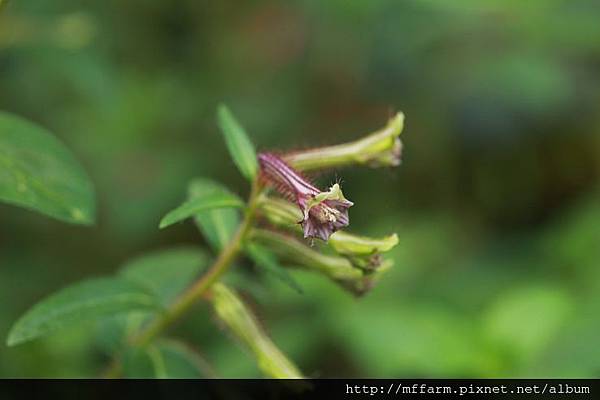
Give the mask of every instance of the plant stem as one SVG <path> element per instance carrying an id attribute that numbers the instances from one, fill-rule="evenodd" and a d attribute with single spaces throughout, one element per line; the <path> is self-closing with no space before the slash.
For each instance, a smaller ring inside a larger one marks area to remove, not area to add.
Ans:
<path id="1" fill-rule="evenodd" d="M 253 223 L 257 205 L 257 199 L 260 192 L 260 185 L 256 179 L 252 185 L 251 191 L 243 220 L 233 237 L 223 249 L 209 270 L 193 284 L 167 309 L 165 313 L 155 319 L 144 329 L 130 340 L 130 345 L 143 347 L 147 345 L 155 338 L 179 319 L 188 311 L 227 270 L 240 252 L 244 241 Z M 121 365 L 116 359 L 108 368 L 104 375 L 107 378 L 120 376 L 121 371 Z"/>

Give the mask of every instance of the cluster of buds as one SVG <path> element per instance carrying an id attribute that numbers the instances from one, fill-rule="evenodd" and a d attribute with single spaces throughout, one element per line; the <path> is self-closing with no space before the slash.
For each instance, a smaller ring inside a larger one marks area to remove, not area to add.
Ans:
<path id="1" fill-rule="evenodd" d="M 273 190 L 261 195 L 258 207 L 260 214 L 270 225 L 278 228 L 277 230 L 256 228 L 253 232 L 253 239 L 266 245 L 278 253 L 280 257 L 293 261 L 293 265 L 323 273 L 356 294 L 362 294 L 369 290 L 382 273 L 391 267 L 392 261 L 383 258 L 382 254 L 392 249 L 399 241 L 395 234 L 381 238 L 372 238 L 355 235 L 342 230 L 350 225 L 349 208 L 354 205 L 344 195 L 339 184 L 334 184 L 327 190 L 320 190 L 304 176 L 303 172 L 355 165 L 364 165 L 369 167 L 396 166 L 400 164 L 402 146 L 399 137 L 402 130 L 404 117 L 402 113 L 397 113 L 385 127 L 359 140 L 344 144 L 281 155 L 262 153 L 258 155 L 262 184 Z M 312 239 L 308 243 L 296 235 Z M 320 239 L 321 243 L 314 244 L 313 238 Z"/>

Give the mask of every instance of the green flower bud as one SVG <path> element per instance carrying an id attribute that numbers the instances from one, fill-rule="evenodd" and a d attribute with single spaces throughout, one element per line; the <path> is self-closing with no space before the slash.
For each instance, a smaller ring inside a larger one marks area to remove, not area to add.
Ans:
<path id="1" fill-rule="evenodd" d="M 356 256 L 366 256 L 389 251 L 398 244 L 398 237 L 396 233 L 382 238 L 373 238 L 362 236 L 353 235 L 342 231 L 338 231 L 331 236 L 329 243 L 334 250 L 340 254 Z"/>
<path id="2" fill-rule="evenodd" d="M 235 293 L 235 292 L 220 283 L 217 283 L 212 286 L 211 293 L 211 299 L 216 313 L 219 318 L 242 344 L 249 349 L 256 358 L 258 366 L 264 374 L 270 377 L 280 379 L 302 378 L 302 374 L 298 369 L 276 346 L 265 334 L 259 325 L 256 319 Z"/>
<path id="3" fill-rule="evenodd" d="M 356 295 L 362 295 L 372 288 L 374 284 L 384 272 L 388 270 L 394 263 L 390 260 L 382 261 L 375 271 L 358 268 L 346 257 L 327 255 L 305 245 L 292 237 L 279 233 L 262 229 L 254 229 L 251 233 L 251 239 L 268 247 L 283 259 L 289 262 L 291 267 L 301 268 L 321 273 L 333 280 Z"/>
<path id="4" fill-rule="evenodd" d="M 303 216 L 301 210 L 288 202 L 282 199 L 270 197 L 264 194 L 258 199 L 258 208 L 261 214 L 270 222 L 275 225 L 284 227 L 294 229 L 300 232 L 300 228 L 297 223 L 302 220 Z"/>
<path id="5" fill-rule="evenodd" d="M 303 171 L 326 168 L 342 167 L 352 165 L 365 165 L 373 167 L 397 166 L 401 163 L 402 144 L 399 138 L 404 126 L 404 113 L 397 113 L 388 123 L 385 127 L 359 140 L 343 144 L 292 153 L 283 157 L 288 164 L 297 169 Z"/>

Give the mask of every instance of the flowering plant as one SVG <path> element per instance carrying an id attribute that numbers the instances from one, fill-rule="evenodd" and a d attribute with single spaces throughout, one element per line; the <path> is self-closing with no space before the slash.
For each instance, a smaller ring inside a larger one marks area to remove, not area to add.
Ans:
<path id="1" fill-rule="evenodd" d="M 44 335 L 69 325 L 103 317 L 117 319 L 118 331 L 113 360 L 105 374 L 109 377 L 147 375 L 147 367 L 158 376 L 168 376 L 171 365 L 185 363 L 192 370 L 203 370 L 196 356 L 192 357 L 180 346 L 164 338 L 168 329 L 189 311 L 198 300 L 205 300 L 211 304 L 219 321 L 255 358 L 258 366 L 266 376 L 281 378 L 303 377 L 302 373 L 270 339 L 236 291 L 225 285 L 220 279 L 241 256 L 276 276 L 296 290 L 303 291 L 286 267 L 290 266 L 320 273 L 357 296 L 366 293 L 391 266 L 393 261 L 383 255 L 399 242 L 395 234 L 379 238 L 361 236 L 345 231 L 350 225 L 349 209 L 355 204 L 345 197 L 338 182 L 325 190 L 318 189 L 304 174 L 309 172 L 356 165 L 370 167 L 393 167 L 399 165 L 402 147 L 399 137 L 403 127 L 403 113 L 398 113 L 381 129 L 353 142 L 291 153 L 256 152 L 245 131 L 225 105 L 218 108 L 218 122 L 234 162 L 242 174 L 250 183 L 250 193 L 246 202 L 221 185 L 206 178 L 196 179 L 190 184 L 187 200 L 160 220 L 161 229 L 192 217 L 214 252 L 214 258 L 200 250 L 181 249 L 159 252 L 128 262 L 116 277 L 89 280 L 64 289 L 37 304 L 15 324 L 9 335 L 8 344 L 15 345 Z M 209 266 L 201 273 L 203 265 Z"/>

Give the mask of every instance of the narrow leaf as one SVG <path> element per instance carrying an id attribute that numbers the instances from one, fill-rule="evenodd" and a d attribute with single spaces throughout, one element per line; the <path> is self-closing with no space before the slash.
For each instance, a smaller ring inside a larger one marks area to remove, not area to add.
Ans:
<path id="1" fill-rule="evenodd" d="M 152 252 L 132 260 L 125 264 L 120 272 L 121 276 L 144 287 L 158 298 L 163 306 L 168 306 L 194 279 L 206 265 L 209 257 L 200 249 L 192 247 L 177 248 Z"/>
<path id="2" fill-rule="evenodd" d="M 225 138 L 226 144 L 234 162 L 244 177 L 251 181 L 256 175 L 258 168 L 256 153 L 253 145 L 249 139 L 247 134 L 242 126 L 235 118 L 229 109 L 225 105 L 221 104 L 218 108 L 218 124 Z"/>
<path id="3" fill-rule="evenodd" d="M 230 193 L 223 192 L 219 193 L 213 193 L 213 194 L 188 200 L 188 201 L 170 212 L 161 220 L 159 227 L 162 229 L 176 223 L 191 217 L 200 212 L 213 209 L 226 208 L 240 208 L 244 206 L 244 203 L 236 196 Z"/>
<path id="4" fill-rule="evenodd" d="M 287 269 L 286 269 L 280 265 L 275 255 L 265 248 L 255 243 L 251 243 L 246 246 L 246 253 L 254 262 L 257 265 L 287 285 L 298 293 L 303 294 L 303 291 L 301 287 Z"/>
<path id="5" fill-rule="evenodd" d="M 230 240 L 233 236 L 240 222 L 240 216 L 238 210 L 227 208 L 221 208 L 219 209 L 212 209 L 199 212 L 195 214 L 194 219 L 196 224 L 211 246 L 216 252 L 220 251 Z M 191 200 L 206 196 L 216 192 L 228 192 L 227 189 L 218 183 L 204 178 L 196 178 L 190 184 L 188 190 L 188 198 Z"/>
<path id="6" fill-rule="evenodd" d="M 86 173 L 67 148 L 52 135 L 44 129 L 19 117 L 2 112 L 0 112 L 0 201 L 39 212 L 62 221 L 77 224 L 93 224 L 95 217 L 95 204 L 93 186 Z"/>
<path id="7" fill-rule="evenodd" d="M 139 286 L 122 279 L 114 278 L 99 278 L 79 283 L 61 290 L 35 305 L 20 318 L 11 329 L 6 343 L 11 346 L 25 342 L 51 333 L 57 330 L 74 325 L 97 320 L 98 318 L 115 315 L 116 313 L 156 309 L 158 305 L 155 298 L 145 290 Z"/>

